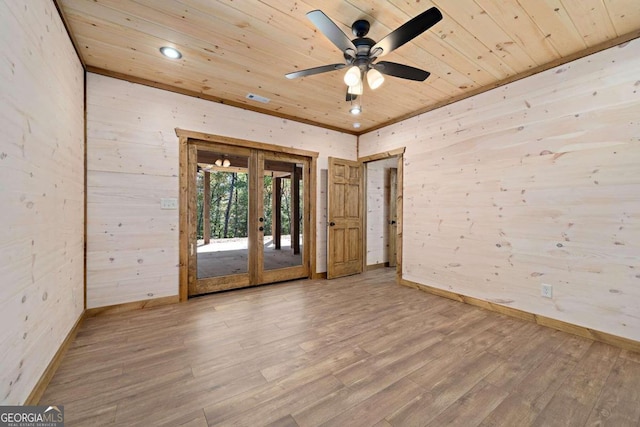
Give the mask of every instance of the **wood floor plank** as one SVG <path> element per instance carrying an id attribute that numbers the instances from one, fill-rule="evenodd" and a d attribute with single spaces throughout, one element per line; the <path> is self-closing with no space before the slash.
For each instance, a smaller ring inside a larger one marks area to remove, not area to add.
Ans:
<path id="1" fill-rule="evenodd" d="M 299 426 L 295 420 L 291 415 L 286 416 L 266 425 L 266 427 L 299 427 Z"/>
<path id="2" fill-rule="evenodd" d="M 328 373 L 334 373 L 361 360 L 368 358 L 370 354 L 358 347 L 337 345 L 319 349 L 313 352 L 304 354 L 298 357 L 288 359 L 284 361 L 267 367 L 261 370 L 262 374 L 269 382 L 292 374 L 300 370 L 312 368 L 317 369 L 321 369 Z"/>
<path id="3" fill-rule="evenodd" d="M 119 402 L 116 421 L 124 424 L 135 422 L 145 422 L 153 424 L 165 421 L 175 413 L 200 412 L 204 415 L 202 408 L 215 402 L 220 402 L 247 391 L 263 385 L 267 383 L 259 372 L 248 372 L 244 374 L 237 371 L 217 372 L 211 375 L 187 379 L 177 382 L 171 386 L 171 391 L 160 389 L 152 390 L 139 397 Z M 215 382 L 215 387 L 210 386 Z"/>
<path id="4" fill-rule="evenodd" d="M 342 385 L 334 376 L 328 375 L 291 388 L 283 388 L 274 386 L 257 395 L 253 395 L 247 400 L 243 395 L 240 400 L 235 399 L 231 405 L 227 401 L 205 408 L 205 414 L 210 425 L 222 423 L 233 425 L 262 425 L 270 423 L 297 411 L 324 396 L 342 388 Z"/>
<path id="5" fill-rule="evenodd" d="M 587 422 L 588 425 L 616 426 L 636 426 L 640 425 L 640 388 L 638 380 L 640 376 L 640 363 L 624 358 L 618 358 L 603 388 L 597 403 L 594 407 Z"/>
<path id="6" fill-rule="evenodd" d="M 542 359 L 540 363 L 528 371 L 526 377 L 512 389 L 507 387 L 501 389 L 509 392 L 509 396 L 500 403 L 483 421 L 481 425 L 485 426 L 512 425 L 530 425 L 547 405 L 562 384 L 574 369 L 576 362 L 570 358 L 561 358 L 551 353 Z"/>
<path id="7" fill-rule="evenodd" d="M 640 424 L 640 354 L 620 349 L 395 284 L 395 269 L 378 270 L 335 280 L 303 280 L 220 293 L 192 299 L 184 303 L 119 313 L 109 313 L 86 319 L 40 402 L 65 406 L 65 420 L 69 426 L 171 426 L 238 425 L 291 427 L 329 425 L 403 426 L 448 425 L 635 425 Z"/>
<path id="8" fill-rule="evenodd" d="M 412 399 L 423 392 L 423 389 L 419 387 L 414 383 L 406 379 L 401 379 L 358 404 L 341 413 L 322 424 L 325 427 L 334 426 L 338 427 L 347 426 L 361 426 L 366 427 L 374 425 L 383 420 L 386 415 L 395 411 L 406 401 Z"/>
<path id="9" fill-rule="evenodd" d="M 537 426 L 564 426 L 572 424 L 579 425 L 585 425 L 590 413 L 593 408 L 621 350 L 602 343 L 593 342 L 584 356 L 578 363 L 571 376 L 567 378 L 540 415 L 535 420 L 533 424 Z"/>
<path id="10" fill-rule="evenodd" d="M 502 361 L 498 356 L 482 351 L 476 354 L 471 353 L 464 357 L 458 358 L 453 358 L 453 362 L 448 361 L 446 357 L 434 361 L 424 368 L 409 376 L 412 379 L 416 378 L 418 383 L 429 391 L 420 401 L 416 401 L 397 412 L 387 420 L 393 425 L 425 425 L 431 422 L 445 410 L 472 390 L 486 375 L 494 370 Z M 435 371 L 440 373 L 435 375 Z"/>
<path id="11" fill-rule="evenodd" d="M 471 426 L 480 424 L 485 417 L 502 402 L 509 393 L 487 382 L 481 380 L 467 393 L 448 407 L 427 425 L 435 427 L 445 426 Z"/>

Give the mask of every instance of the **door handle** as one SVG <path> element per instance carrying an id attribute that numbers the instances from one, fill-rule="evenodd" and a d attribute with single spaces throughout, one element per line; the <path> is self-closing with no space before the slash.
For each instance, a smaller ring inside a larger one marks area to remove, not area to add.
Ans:
<path id="1" fill-rule="evenodd" d="M 258 220 L 260 221 L 258 222 L 263 222 L 264 220 L 263 216 L 262 218 L 261 216 Z"/>
<path id="2" fill-rule="evenodd" d="M 389 224 L 392 225 L 396 224 L 396 221 L 395 220 L 391 220 L 390 219 Z"/>
<path id="3" fill-rule="evenodd" d="M 259 231 L 264 231 L 264 227 L 260 226 L 259 229 Z"/>
<path id="4" fill-rule="evenodd" d="M 333 221 L 329 223 L 329 226 L 335 226 L 336 225 L 335 222 L 333 222 Z"/>

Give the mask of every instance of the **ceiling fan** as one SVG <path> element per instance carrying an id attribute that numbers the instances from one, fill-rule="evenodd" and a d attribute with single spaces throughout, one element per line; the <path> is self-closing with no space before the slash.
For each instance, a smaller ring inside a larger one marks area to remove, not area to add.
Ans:
<path id="1" fill-rule="evenodd" d="M 344 77 L 344 81 L 348 85 L 346 100 L 351 102 L 363 93 L 363 81 L 366 76 L 370 89 L 377 89 L 384 81 L 384 75 L 417 81 L 424 81 L 430 74 L 429 72 L 403 64 L 385 61 L 375 62 L 378 58 L 391 52 L 426 31 L 442 19 L 442 14 L 435 6 L 410 20 L 390 33 L 377 43 L 366 36 L 370 28 L 370 23 L 365 20 L 357 20 L 352 25 L 352 31 L 356 38 L 352 40 L 328 17 L 321 10 L 308 11 L 307 16 L 318 29 L 336 46 L 343 52 L 345 62 L 321 66 L 289 73 L 284 76 L 290 79 L 338 70 L 349 67 Z"/>

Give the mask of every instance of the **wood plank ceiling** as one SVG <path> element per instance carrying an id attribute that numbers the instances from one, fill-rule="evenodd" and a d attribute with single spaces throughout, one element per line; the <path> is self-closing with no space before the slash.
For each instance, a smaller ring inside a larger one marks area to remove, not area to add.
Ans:
<path id="1" fill-rule="evenodd" d="M 286 0 L 56 0 L 87 70 L 115 76 L 228 104 L 338 130 L 359 134 L 466 97 L 602 49 L 640 36 L 640 8 L 637 0 L 300 0 L 294 2 Z M 432 75 L 423 83 L 388 77 L 382 87 L 374 91 L 366 87 L 362 98 L 363 114 L 352 116 L 345 98 L 344 70 L 292 80 L 283 77 L 289 72 L 343 61 L 342 54 L 304 15 L 311 10 L 321 9 L 351 38 L 350 26 L 356 19 L 366 19 L 372 24 L 368 37 L 378 41 L 402 24 L 432 6 L 438 7 L 445 18 L 433 28 L 383 58 L 430 71 Z M 161 46 L 175 46 L 184 56 L 178 60 L 166 59 L 158 53 Z M 272 99 L 267 105 L 245 98 L 249 92 Z M 356 120 L 362 126 L 354 130 Z"/>

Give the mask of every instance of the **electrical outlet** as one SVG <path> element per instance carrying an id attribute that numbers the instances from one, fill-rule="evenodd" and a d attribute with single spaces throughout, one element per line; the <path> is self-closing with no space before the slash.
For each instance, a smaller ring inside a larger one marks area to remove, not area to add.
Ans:
<path id="1" fill-rule="evenodd" d="M 174 210 L 178 208 L 178 200 L 175 198 L 161 198 L 161 209 L 163 209 Z"/>
<path id="2" fill-rule="evenodd" d="M 553 296 L 553 289 L 552 285 L 548 284 L 542 284 L 541 287 L 541 293 L 542 297 L 548 298 L 552 298 Z"/>

